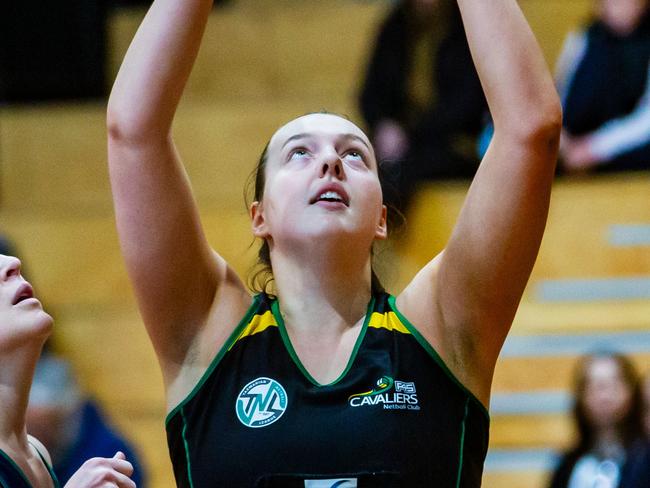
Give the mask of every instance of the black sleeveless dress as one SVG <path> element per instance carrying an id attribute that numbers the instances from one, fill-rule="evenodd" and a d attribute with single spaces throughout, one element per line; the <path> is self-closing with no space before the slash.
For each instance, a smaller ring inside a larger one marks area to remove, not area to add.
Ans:
<path id="1" fill-rule="evenodd" d="M 233 487 L 407 487 L 468 488 L 479 487 L 488 444 L 489 417 L 485 408 L 451 373 L 434 350 L 396 308 L 394 297 L 384 294 L 375 295 L 370 302 L 364 324 L 348 364 L 341 376 L 331 384 L 321 385 L 313 379 L 301 364 L 289 340 L 276 299 L 260 294 L 191 394 L 167 416 L 167 437 L 177 485 L 184 488 Z"/>

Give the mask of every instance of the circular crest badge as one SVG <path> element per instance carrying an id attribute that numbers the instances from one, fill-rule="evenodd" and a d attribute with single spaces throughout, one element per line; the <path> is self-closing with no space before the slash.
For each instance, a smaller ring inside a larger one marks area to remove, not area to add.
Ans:
<path id="1" fill-rule="evenodd" d="M 260 377 L 250 382 L 242 389 L 237 398 L 236 403 L 236 413 L 238 418 L 245 426 L 253 428 L 258 428 L 267 426 L 275 422 L 283 415 L 286 410 L 288 402 L 286 391 L 281 384 L 274 380 L 266 377 Z"/>

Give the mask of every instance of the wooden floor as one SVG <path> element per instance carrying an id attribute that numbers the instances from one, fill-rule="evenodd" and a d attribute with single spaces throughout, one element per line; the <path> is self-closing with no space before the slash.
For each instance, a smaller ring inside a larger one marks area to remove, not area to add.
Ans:
<path id="1" fill-rule="evenodd" d="M 164 435 L 164 399 L 157 362 L 138 315 L 117 244 L 106 167 L 103 103 L 0 108 L 0 227 L 20 248 L 31 280 L 56 318 L 55 348 L 72 361 L 85 388 L 105 404 L 116 424 L 142 449 L 153 488 L 174 487 Z M 248 271 L 254 251 L 243 196 L 245 182 L 267 140 L 278 126 L 296 115 L 323 108 L 355 115 L 354 95 L 373 30 L 386 11 L 388 3 L 347 1 L 261 2 L 239 0 L 236 6 L 213 14 L 196 69 L 175 123 L 175 139 L 186 163 L 209 241 L 244 276 Z M 560 280 L 650 277 L 650 247 L 646 245 L 614 246 L 609 236 L 614 225 L 650 224 L 650 181 L 645 173 L 602 178 L 560 180 L 555 186 L 547 229 L 540 255 L 513 326 L 512 337 L 545 337 L 561 334 L 636 333 L 650 330 L 650 299 L 552 301 L 540 295 L 540 286 Z M 395 293 L 446 244 L 468 186 L 464 184 L 439 183 L 422 187 L 407 218 L 407 229 L 385 254 L 388 282 Z M 568 353 L 556 356 L 503 356 L 496 369 L 494 395 L 571 391 L 571 374 L 580 356 Z M 573 432 L 568 411 L 493 415 L 490 449 L 560 449 L 570 444 Z M 586 15 L 588 0 L 521 0 L 551 64 L 556 58 L 562 35 Z M 545 470 L 487 470 L 483 485 L 489 488 L 542 488 L 548 475 Z M 111 69 L 113 73 L 143 12 L 119 11 L 112 20 Z M 632 357 L 640 370 L 650 370 L 650 343 L 647 349 L 635 352 Z M 303 70 L 305 78 L 296 82 L 296 66 Z M 349 10 L 341 17 L 341 5 Z"/>

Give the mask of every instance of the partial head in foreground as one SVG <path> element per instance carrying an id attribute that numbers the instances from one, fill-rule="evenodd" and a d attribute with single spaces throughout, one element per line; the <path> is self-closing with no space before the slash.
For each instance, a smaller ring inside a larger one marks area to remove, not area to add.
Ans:
<path id="1" fill-rule="evenodd" d="M 327 113 L 315 113 L 298 117 L 278 129 L 267 144 L 256 168 L 254 188 L 250 210 L 254 235 L 264 240 L 259 256 L 261 264 L 270 267 L 273 248 L 302 250 L 320 242 L 341 247 L 342 253 L 351 242 L 366 248 L 370 257 L 373 243 L 387 237 L 387 210 L 383 203 L 382 191 L 376 158 L 370 140 L 359 127 L 343 117 Z"/>
<path id="2" fill-rule="evenodd" d="M 44 311 L 40 302 L 34 295 L 33 287 L 21 276 L 21 262 L 17 258 L 0 254 L 0 350 L 10 350 L 27 342 L 37 340 L 44 341 L 49 336 L 52 325 L 52 318 Z"/>

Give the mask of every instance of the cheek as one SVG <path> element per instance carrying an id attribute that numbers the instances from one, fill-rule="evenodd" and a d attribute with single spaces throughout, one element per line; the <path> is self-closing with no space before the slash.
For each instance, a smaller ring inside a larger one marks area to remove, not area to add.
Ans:
<path id="1" fill-rule="evenodd" d="M 380 212 L 383 204 L 383 198 L 381 186 L 378 180 L 374 179 L 375 180 L 369 180 L 365 182 L 362 191 L 365 198 L 366 204 L 369 208 L 374 209 Z"/>
<path id="2" fill-rule="evenodd" d="M 272 181 L 269 181 L 265 187 L 264 204 L 266 211 L 265 215 L 267 220 L 272 219 L 277 216 L 281 217 L 295 209 L 305 200 L 305 196 L 304 185 L 297 175 L 291 175 L 287 173 L 276 174 Z"/>

